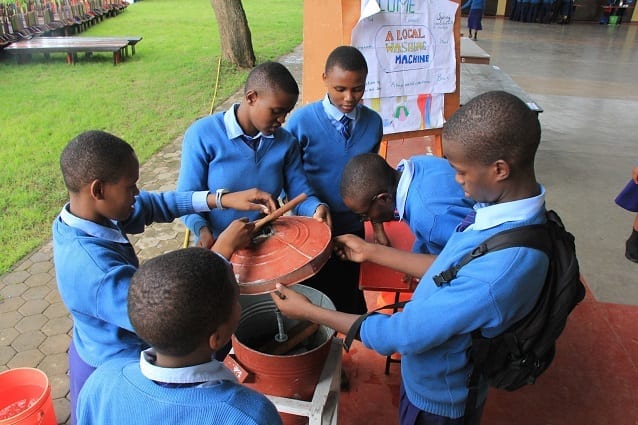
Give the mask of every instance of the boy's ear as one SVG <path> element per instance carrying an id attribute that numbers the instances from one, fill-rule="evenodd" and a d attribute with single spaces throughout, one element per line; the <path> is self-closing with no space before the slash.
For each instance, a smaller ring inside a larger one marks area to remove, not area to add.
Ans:
<path id="1" fill-rule="evenodd" d="M 89 185 L 89 191 L 92 197 L 97 200 L 103 200 L 104 198 L 104 182 L 98 179 L 92 181 Z"/>
<path id="2" fill-rule="evenodd" d="M 508 178 L 510 174 L 510 167 L 508 163 L 504 160 L 496 160 L 493 165 L 495 172 L 495 176 L 497 181 L 501 181 L 504 180 Z"/>
<path id="3" fill-rule="evenodd" d="M 214 331 L 210 334 L 209 339 L 209 346 L 213 351 L 217 351 L 224 347 L 228 343 L 230 338 L 229 338 L 232 333 L 228 331 L 228 327 L 226 324 L 222 324 Z"/>
<path id="4" fill-rule="evenodd" d="M 209 336 L 209 345 L 211 349 L 211 350 L 216 351 L 222 347 L 223 346 L 220 342 L 220 334 L 216 331 Z"/>
<path id="5" fill-rule="evenodd" d="M 325 84 L 326 84 L 327 76 L 327 75 L 324 71 L 322 74 L 322 80 L 324 83 Z"/>
<path id="6" fill-rule="evenodd" d="M 394 201 L 392 194 L 388 193 L 383 193 L 379 195 L 377 199 L 378 199 L 385 203 L 393 203 Z"/>
<path id="7" fill-rule="evenodd" d="M 256 91 L 252 90 L 248 90 L 245 95 L 245 97 L 247 104 L 252 105 L 257 101 L 258 95 Z"/>

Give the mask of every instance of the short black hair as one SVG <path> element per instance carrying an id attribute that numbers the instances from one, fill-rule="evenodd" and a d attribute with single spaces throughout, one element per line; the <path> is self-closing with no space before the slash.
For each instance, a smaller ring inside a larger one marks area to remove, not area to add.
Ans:
<path id="1" fill-rule="evenodd" d="M 488 165 L 498 160 L 504 160 L 513 167 L 521 169 L 533 167 L 535 155 L 540 142 L 541 130 L 537 114 L 533 111 L 520 99 L 514 95 L 504 91 L 491 91 L 480 95 L 474 98 L 457 110 L 443 126 L 443 141 L 450 140 L 462 144 L 465 152 L 465 157 L 478 161 L 484 165 Z"/>
<path id="2" fill-rule="evenodd" d="M 371 199 L 378 194 L 383 192 L 394 193 L 395 172 L 381 155 L 373 153 L 366 153 L 355 156 L 349 160 L 343 170 L 340 185 L 340 191 L 342 198 L 347 198 L 357 202 Z"/>
<path id="3" fill-rule="evenodd" d="M 170 252 L 151 259 L 140 266 L 131 279 L 128 295 L 128 312 L 131 323 L 138 336 L 162 354 L 176 356 L 187 355 L 199 347 L 221 325 L 229 320 L 238 292 L 238 286 L 234 278 L 231 265 L 217 254 L 204 248 L 192 247 Z"/>
<path id="4" fill-rule="evenodd" d="M 299 88 L 297 83 L 290 71 L 281 63 L 269 61 L 260 64 L 253 68 L 249 74 L 245 84 L 244 91 L 246 94 L 249 90 L 253 90 L 257 93 L 271 91 L 281 91 L 288 94 L 299 96 Z"/>
<path id="5" fill-rule="evenodd" d="M 62 151 L 60 159 L 60 166 L 65 184 L 68 191 L 76 193 L 84 186 L 95 180 L 100 180 L 111 183 L 119 181 L 132 164 L 138 164 L 134 150 L 128 143 L 116 136 L 103 131 L 93 130 L 82 133 L 70 141 Z"/>
<path id="6" fill-rule="evenodd" d="M 347 71 L 360 71 L 366 74 L 368 73 L 368 68 L 366 60 L 362 53 L 357 48 L 343 45 L 336 48 L 330 53 L 326 61 L 324 73 L 328 74 L 331 69 L 336 66 Z"/>

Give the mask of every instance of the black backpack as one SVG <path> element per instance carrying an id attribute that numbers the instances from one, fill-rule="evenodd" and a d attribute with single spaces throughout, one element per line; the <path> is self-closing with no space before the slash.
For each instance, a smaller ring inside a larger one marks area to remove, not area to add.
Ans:
<path id="1" fill-rule="evenodd" d="M 480 378 L 484 377 L 490 386 L 511 391 L 532 383 L 548 368 L 554 357 L 556 340 L 562 332 L 571 311 L 585 297 L 585 288 L 581 281 L 573 235 L 566 230 L 559 216 L 553 211 L 548 211 L 546 224 L 524 226 L 500 232 L 489 238 L 464 257 L 458 264 L 433 277 L 435 284 L 441 286 L 452 281 L 463 266 L 474 259 L 493 251 L 518 246 L 531 247 L 545 252 L 550 260 L 545 283 L 538 300 L 530 313 L 501 334 L 493 338 L 485 338 L 478 329 L 472 332 L 472 343 L 469 354 L 474 369 L 468 381 L 469 392 L 465 408 L 465 421 L 469 420 L 476 403 Z M 360 325 L 367 316 L 379 310 L 401 308 L 409 301 L 405 301 L 379 308 L 359 317 L 352 326 L 345 338 L 344 345 L 347 351 L 353 339 L 358 338 Z"/>
<path id="2" fill-rule="evenodd" d="M 468 384 L 469 390 L 464 417 L 468 419 L 476 405 L 478 386 L 481 377 L 487 380 L 489 385 L 501 389 L 512 391 L 534 382 L 550 365 L 554 357 L 556 340 L 564 329 L 568 316 L 573 309 L 585 297 L 585 288 L 581 281 L 573 235 L 566 230 L 559 216 L 553 211 L 548 211 L 546 224 L 525 226 L 501 232 L 489 238 L 462 259 L 460 263 L 434 277 L 435 283 L 439 286 L 450 282 L 464 265 L 476 258 L 493 251 L 516 246 L 530 247 L 544 251 L 550 259 L 547 275 L 544 286 L 537 302 L 530 313 L 503 333 L 493 338 L 482 337 L 480 330 L 472 331 L 472 345 L 469 353 L 473 368 Z"/>

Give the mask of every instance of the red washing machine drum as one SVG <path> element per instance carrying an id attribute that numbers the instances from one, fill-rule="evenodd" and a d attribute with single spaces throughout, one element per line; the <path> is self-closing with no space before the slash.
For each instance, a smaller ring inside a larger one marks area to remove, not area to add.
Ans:
<path id="1" fill-rule="evenodd" d="M 332 251 L 330 227 L 326 224 L 309 217 L 295 216 L 283 216 L 264 226 L 254 238 L 250 247 L 235 252 L 231 258 L 235 275 L 239 284 L 241 294 L 259 294 L 274 291 L 276 283 L 291 285 L 302 281 L 316 274 L 325 264 L 331 255 Z"/>

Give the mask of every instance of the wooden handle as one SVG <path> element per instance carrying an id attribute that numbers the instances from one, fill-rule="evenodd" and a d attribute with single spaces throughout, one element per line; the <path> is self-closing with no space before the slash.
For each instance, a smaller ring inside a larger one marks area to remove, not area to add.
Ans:
<path id="1" fill-rule="evenodd" d="M 281 207 L 262 218 L 255 221 L 254 233 L 257 231 L 266 224 L 278 218 L 295 207 L 306 199 L 307 195 L 305 193 L 301 193 L 301 194 L 289 201 Z"/>
<path id="2" fill-rule="evenodd" d="M 294 326 L 287 332 L 288 340 L 280 343 L 275 341 L 274 338 L 267 343 L 258 348 L 258 351 L 266 354 L 275 355 L 283 355 L 295 348 L 319 329 L 319 324 L 313 323 L 306 321 L 301 321 Z"/>

